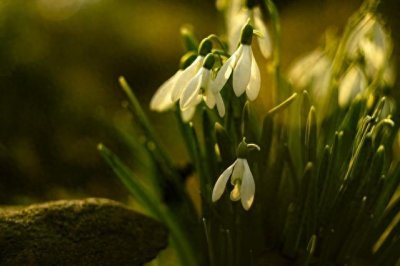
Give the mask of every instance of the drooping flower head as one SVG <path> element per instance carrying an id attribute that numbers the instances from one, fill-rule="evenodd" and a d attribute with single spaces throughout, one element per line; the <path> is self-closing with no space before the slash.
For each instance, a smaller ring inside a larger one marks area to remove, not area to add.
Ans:
<path id="1" fill-rule="evenodd" d="M 387 66 L 387 61 L 392 51 L 392 42 L 390 37 L 380 20 L 372 13 L 367 13 L 350 34 L 346 47 L 347 54 L 350 59 L 356 60 L 360 57 L 364 58 L 367 67 L 366 71 L 369 76 L 372 76 Z"/>
<path id="2" fill-rule="evenodd" d="M 185 69 L 192 64 L 197 57 L 197 55 L 191 52 L 185 54 L 181 59 L 180 68 L 175 74 L 162 84 L 153 96 L 150 103 L 150 109 L 154 111 L 163 112 L 169 109 L 174 105 L 175 101 L 172 100 L 172 92 L 174 89 L 177 81 L 181 75 L 184 70 Z"/>
<path id="3" fill-rule="evenodd" d="M 368 85 L 367 80 L 363 72 L 358 65 L 352 65 L 347 71 L 344 75 L 340 82 L 339 86 L 338 99 L 339 106 L 343 108 L 349 105 L 356 96 L 364 91 Z"/>
<path id="4" fill-rule="evenodd" d="M 225 108 L 222 97 L 219 91 L 215 91 L 211 90 L 212 72 L 212 68 L 214 64 L 215 60 L 214 55 L 210 53 L 206 56 L 204 60 L 203 65 L 196 75 L 191 79 L 187 85 L 183 90 L 182 95 L 180 99 L 180 107 L 183 113 L 187 112 L 189 114 L 183 116 L 184 120 L 187 121 L 191 119 L 194 113 L 195 108 L 201 101 L 203 99 L 208 107 L 211 109 L 217 106 L 217 109 L 220 116 L 223 117 L 225 113 Z"/>
<path id="5" fill-rule="evenodd" d="M 330 81 L 332 74 L 332 60 L 328 57 L 326 53 L 320 49 L 316 49 L 298 60 L 290 67 L 288 74 L 288 78 L 292 85 L 299 91 L 305 90 L 309 91 L 315 100 L 325 99 L 328 94 L 328 90 Z"/>
<path id="6" fill-rule="evenodd" d="M 237 158 L 235 162 L 231 165 L 219 176 L 213 189 L 212 196 L 212 201 L 215 202 L 220 199 L 224 192 L 229 178 L 230 178 L 233 188 L 230 194 L 230 199 L 233 201 L 237 201 L 241 200 L 242 207 L 246 210 L 249 210 L 252 205 L 254 200 L 255 190 L 255 184 L 253 176 L 251 172 L 250 167 L 247 160 L 248 152 L 253 149 L 261 150 L 259 146 L 255 144 L 247 144 L 244 137 L 242 141 L 238 146 L 237 153 Z"/>
<path id="7" fill-rule="evenodd" d="M 251 45 L 253 37 L 253 28 L 250 24 L 246 24 L 242 30 L 240 45 L 227 61 L 221 67 L 212 85 L 214 91 L 220 91 L 224 86 L 232 74 L 233 76 L 233 89 L 236 96 L 239 97 L 245 92 L 249 100 L 253 101 L 258 97 L 261 84 L 260 71 L 252 51 Z"/>
<path id="8" fill-rule="evenodd" d="M 244 8 L 240 2 L 241 1 L 233 1 L 231 4 L 231 8 L 228 10 L 229 14 L 227 14 L 226 21 L 228 33 L 228 41 L 230 52 L 235 51 L 237 47 L 241 37 L 241 31 L 244 25 L 248 22 L 253 25 L 255 29 L 259 31 L 261 35 L 261 37 L 257 39 L 258 43 L 261 53 L 266 59 L 270 58 L 272 51 L 272 47 L 271 40 L 269 34 L 268 29 L 263 21 L 262 16 L 261 8 L 257 5 L 257 1 L 251 0 L 247 0 Z"/>
<path id="9" fill-rule="evenodd" d="M 204 58 L 211 51 L 212 47 L 212 43 L 209 38 L 205 38 L 201 43 L 198 50 L 198 54 L 194 54 L 190 52 L 181 58 L 181 66 L 179 70 L 170 78 L 161 85 L 154 95 L 150 103 L 150 109 L 156 111 L 162 112 L 167 110 L 171 108 L 180 98 L 183 92 L 184 88 L 186 88 L 188 84 L 191 80 L 201 68 L 203 64 Z M 193 116 L 194 110 L 188 109 L 182 113 L 184 120 L 189 120 Z"/>
<path id="10" fill-rule="evenodd" d="M 172 91 L 171 96 L 172 101 L 176 102 L 180 98 L 182 94 L 184 89 L 186 88 L 188 84 L 201 68 L 203 64 L 204 58 L 205 56 L 211 52 L 212 46 L 212 42 L 209 38 L 205 38 L 199 45 L 198 54 L 197 58 L 193 61 L 193 63 L 184 70 L 177 80 Z"/>

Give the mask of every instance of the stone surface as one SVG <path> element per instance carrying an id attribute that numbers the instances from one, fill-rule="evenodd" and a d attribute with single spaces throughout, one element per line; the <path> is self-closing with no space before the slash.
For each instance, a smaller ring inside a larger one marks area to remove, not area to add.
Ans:
<path id="1" fill-rule="evenodd" d="M 0 208 L 0 265 L 86 265 L 108 265 L 112 266 L 127 265 L 141 265 L 155 257 L 159 251 L 167 246 L 168 234 L 166 228 L 157 221 L 137 213 L 117 202 L 105 199 L 90 199 L 80 200 L 65 200 L 33 205 L 23 208 Z"/>

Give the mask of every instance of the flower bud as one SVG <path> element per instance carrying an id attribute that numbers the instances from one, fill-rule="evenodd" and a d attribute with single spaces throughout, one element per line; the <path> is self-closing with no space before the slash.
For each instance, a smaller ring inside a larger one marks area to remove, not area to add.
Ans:
<path id="1" fill-rule="evenodd" d="M 211 70 L 215 62 L 215 58 L 213 54 L 211 53 L 209 53 L 205 58 L 204 60 L 203 67 L 209 70 Z"/>
<path id="2" fill-rule="evenodd" d="M 246 144 L 245 139 L 243 139 L 239 144 L 237 148 L 237 158 L 247 158 L 248 153 L 247 142 Z"/>
<path id="3" fill-rule="evenodd" d="M 247 23 L 243 28 L 241 32 L 241 44 L 247 45 L 251 45 L 252 41 L 253 33 L 253 27 L 249 24 Z"/>

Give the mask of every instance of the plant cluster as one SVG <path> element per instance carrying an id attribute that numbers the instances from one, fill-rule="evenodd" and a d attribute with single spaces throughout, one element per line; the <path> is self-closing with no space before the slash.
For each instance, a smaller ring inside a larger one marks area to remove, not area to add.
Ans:
<path id="1" fill-rule="evenodd" d="M 177 167 L 167 152 L 133 92 L 122 76 L 119 81 L 129 100 L 129 106 L 141 130 L 138 136 L 126 136 L 148 166 L 145 179 L 139 178 L 113 153 L 100 143 L 99 150 L 123 183 L 150 215 L 166 224 L 170 231 L 172 244 L 182 265 L 353 265 L 360 264 L 393 265 L 399 260 L 400 238 L 400 223 L 398 217 L 400 209 L 400 198 L 395 196 L 400 179 L 398 127 L 394 120 L 396 104 L 390 93 L 394 84 L 394 67 L 391 63 L 392 43 L 389 33 L 377 11 L 378 1 L 366 1 L 350 19 L 341 37 L 329 39 L 326 43 L 294 63 L 286 75 L 281 71 L 280 25 L 277 9 L 271 0 L 260 1 L 220 0 L 216 5 L 224 14 L 226 22 L 226 34 L 207 36 L 199 44 L 190 29 L 181 30 L 187 52 L 182 56 L 180 69 L 157 90 L 150 103 L 150 109 L 161 112 L 173 111 L 189 156 L 188 168 Z M 202 207 L 197 211 L 185 188 L 185 181 L 192 173 L 198 180 Z M 254 107 L 260 92 L 268 96 L 273 104 L 266 112 Z M 266 86 L 262 79 L 273 76 L 272 86 Z M 258 67 L 261 63 L 269 64 L 266 69 Z"/>

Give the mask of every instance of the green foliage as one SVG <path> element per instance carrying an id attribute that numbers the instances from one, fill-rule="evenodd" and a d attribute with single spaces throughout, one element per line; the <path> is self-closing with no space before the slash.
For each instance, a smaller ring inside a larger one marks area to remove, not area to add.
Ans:
<path id="1" fill-rule="evenodd" d="M 101 153 L 127 188 L 150 213 L 168 226 L 182 265 L 351 265 L 368 261 L 376 265 L 394 265 L 400 258 L 396 252 L 400 244 L 399 198 L 395 196 L 400 180 L 400 164 L 392 148 L 399 149 L 396 136 L 398 127 L 391 118 L 396 114 L 386 108 L 391 96 L 381 70 L 369 75 L 368 52 L 351 57 L 349 48 L 357 35 L 364 30 L 360 25 L 365 16 L 376 17 L 376 1 L 367 1 L 350 20 L 342 37 L 328 48 L 333 49 L 330 72 L 325 95 L 317 97 L 312 84 L 318 76 L 302 87 L 284 77 L 280 67 L 280 29 L 278 13 L 272 1 L 258 3 L 268 14 L 272 24 L 274 45 L 273 59 L 274 87 L 274 105 L 265 115 L 254 111 L 252 103 L 232 89 L 235 85 L 235 77 L 228 79 L 221 92 L 226 108 L 224 116 L 200 102 L 194 107 L 201 110 L 200 123 L 187 122 L 181 117 L 186 110 L 177 104 L 171 105 L 176 115 L 182 139 L 186 146 L 195 175 L 198 179 L 201 199 L 201 208 L 198 216 L 185 188 L 186 173 L 173 163 L 130 87 L 122 77 L 120 83 L 130 102 L 130 107 L 146 141 L 153 147 L 147 150 L 150 159 L 158 171 L 157 182 L 150 182 L 159 195 L 153 195 L 141 185 L 123 163 L 104 146 L 100 146 Z M 246 191 L 246 170 L 235 172 L 236 157 L 249 164 L 255 184 L 254 202 L 248 210 L 226 192 L 243 186 L 242 197 Z M 359 64 L 363 72 L 352 75 L 353 81 L 361 75 L 366 75 L 367 88 L 358 91 L 344 82 L 353 64 Z M 214 200 L 214 193 L 223 174 L 217 179 L 218 174 L 231 170 L 223 195 Z M 221 62 L 215 69 L 215 73 L 222 70 L 229 53 L 221 41 L 216 41 L 224 53 L 216 52 Z M 197 43 L 187 28 L 183 33 L 187 49 L 193 51 Z M 208 88 L 204 85 L 198 93 L 205 99 Z M 256 145 L 260 145 L 261 151 L 251 151 Z M 164 195 L 173 192 L 173 201 Z M 244 137 L 252 144 L 243 146 Z M 236 146 L 241 150 L 235 155 Z M 219 38 L 213 35 L 208 40 Z M 391 59 L 389 51 L 386 60 Z"/>

